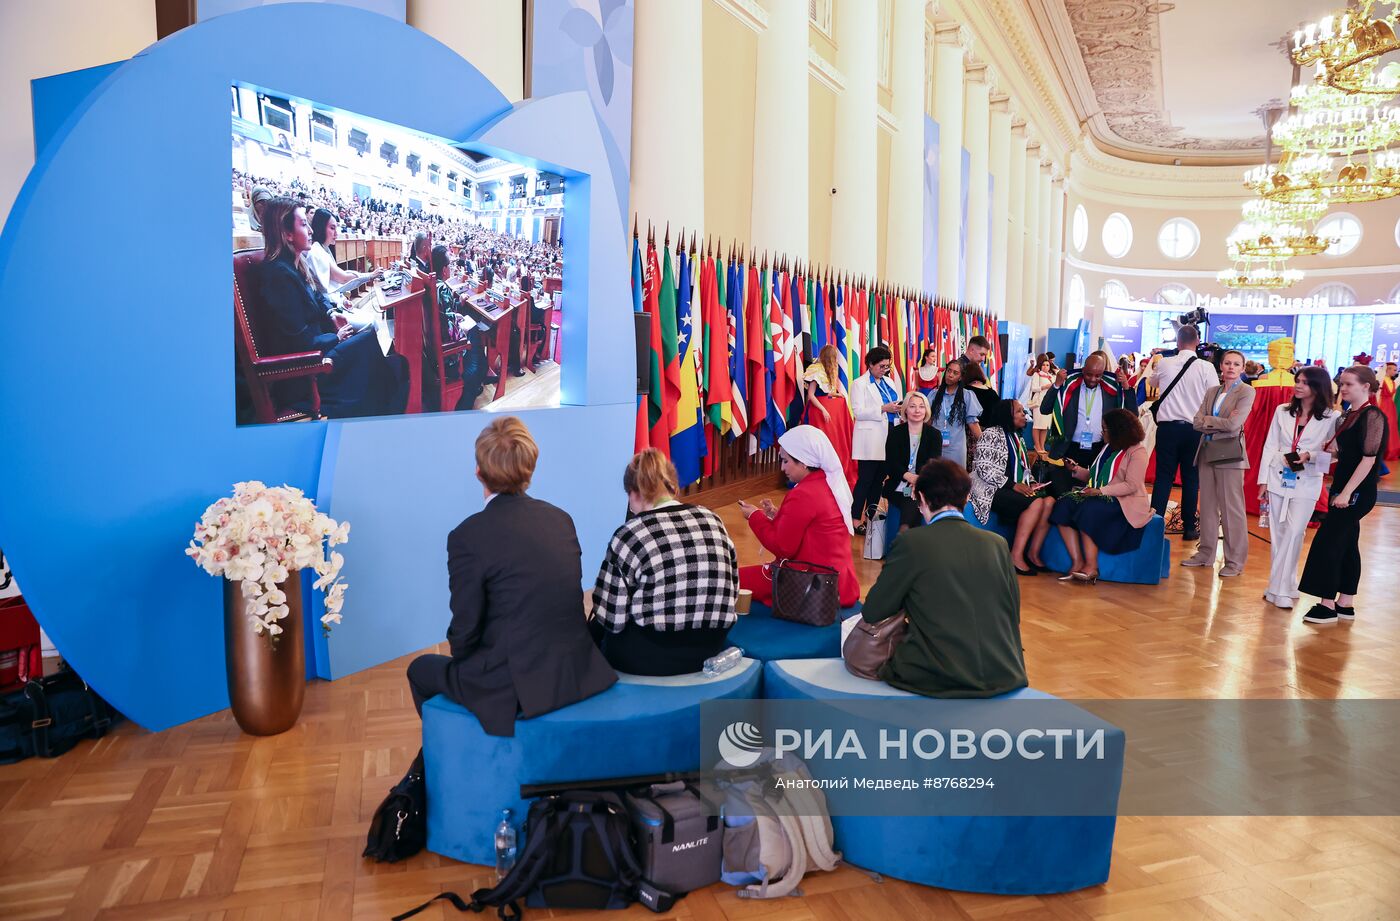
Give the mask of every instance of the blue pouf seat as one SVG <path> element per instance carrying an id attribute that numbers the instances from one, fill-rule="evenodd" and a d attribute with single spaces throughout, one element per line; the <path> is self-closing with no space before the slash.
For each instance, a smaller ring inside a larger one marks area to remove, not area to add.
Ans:
<path id="1" fill-rule="evenodd" d="M 493 833 L 502 809 L 513 808 L 516 824 L 523 822 L 529 804 L 518 796 L 520 785 L 591 780 L 700 769 L 700 707 L 703 702 L 724 699 L 752 699 L 760 693 L 762 664 L 747 657 L 735 668 L 712 678 L 697 674 L 663 678 L 620 676 L 619 682 L 599 695 L 542 716 L 517 721 L 513 738 L 487 735 L 471 712 L 440 695 L 423 705 L 422 722 L 428 796 L 428 850 L 473 864 L 494 865 Z"/>
<path id="2" fill-rule="evenodd" d="M 1066 892 L 1101 884 L 1108 879 L 1116 816 L 832 816 L 837 848 L 851 864 L 910 882 L 969 892 L 1024 895 Z M 826 700 L 912 698 L 919 696 L 849 674 L 840 659 L 769 661 L 765 666 L 765 698 L 777 700 Z M 1054 700 L 1054 696 L 1023 688 L 995 700 Z M 1106 766 L 1121 781 L 1121 747 L 1118 762 Z M 1103 725 L 1091 715 L 1084 713 L 1086 725 Z"/>
<path id="3" fill-rule="evenodd" d="M 841 628 L 840 622 L 858 614 L 862 608 L 860 603 L 838 610 L 838 622 L 826 627 L 815 627 L 775 618 L 770 607 L 754 600 L 749 614 L 741 614 L 728 634 L 729 643 L 743 650 L 745 657 L 764 662 L 777 659 L 827 658 L 840 656 Z"/>
<path id="4" fill-rule="evenodd" d="M 1166 540 L 1164 519 L 1155 514 L 1145 527 L 1139 550 L 1121 554 L 1099 553 L 1099 577 L 1102 581 L 1133 584 L 1156 585 L 1171 574 L 1170 541 Z M 1070 556 L 1057 528 L 1052 525 L 1042 549 L 1041 558 L 1049 569 L 1062 573 L 1068 572 L 1071 566 Z M 972 507 L 970 503 L 964 509 L 964 517 L 976 527 L 998 533 L 1010 544 L 1014 538 L 1014 527 L 1002 523 L 995 512 L 989 512 L 988 522 L 984 525 L 977 521 Z"/>

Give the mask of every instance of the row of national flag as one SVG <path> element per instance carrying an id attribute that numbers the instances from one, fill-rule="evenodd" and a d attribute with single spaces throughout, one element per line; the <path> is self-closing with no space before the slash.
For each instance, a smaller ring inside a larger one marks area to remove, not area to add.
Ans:
<path id="1" fill-rule="evenodd" d="M 863 355 L 876 344 L 885 344 L 893 354 L 892 373 L 903 385 L 927 346 L 935 348 L 940 366 L 960 355 L 971 336 L 983 335 L 993 346 L 985 367 L 990 378 L 1002 365 L 995 318 L 984 312 L 960 307 L 912 291 L 776 257 L 749 255 L 731 245 L 728 254 L 707 240 L 701 252 L 694 235 L 680 234 L 673 257 L 668 227 L 659 252 L 650 227 L 644 249 L 634 224 L 631 278 L 634 311 L 650 314 L 649 394 L 639 400 L 635 448 L 656 447 L 673 460 L 683 487 L 713 473 L 718 466 L 721 440 L 746 438 L 750 452 L 771 447 L 789 426 L 802 423 L 805 404 L 803 371 L 825 345 L 837 348 L 841 382 L 848 391 L 851 380 L 864 372 Z"/>

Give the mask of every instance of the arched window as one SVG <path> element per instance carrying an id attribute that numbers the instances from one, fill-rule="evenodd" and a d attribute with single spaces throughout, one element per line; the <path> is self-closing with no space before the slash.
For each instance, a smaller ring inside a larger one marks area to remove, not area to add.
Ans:
<path id="1" fill-rule="evenodd" d="M 1345 212 L 1326 216 L 1317 226 L 1317 232 L 1320 237 L 1335 237 L 1339 240 L 1326 250 L 1326 255 L 1335 257 L 1347 255 L 1355 250 L 1361 241 L 1363 233 L 1362 223 L 1354 216 Z"/>
<path id="2" fill-rule="evenodd" d="M 1178 260 L 1188 258 L 1196 252 L 1200 243 L 1200 232 L 1194 223 L 1184 217 L 1175 217 L 1164 223 L 1158 234 L 1158 246 L 1163 255 L 1169 258 Z"/>
<path id="3" fill-rule="evenodd" d="M 1352 287 L 1344 283 L 1329 283 L 1321 286 L 1314 290 L 1311 296 L 1325 298 L 1327 302 L 1327 307 L 1349 307 L 1357 305 L 1357 294 Z"/>
<path id="4" fill-rule="evenodd" d="M 1184 284 L 1176 283 L 1171 283 L 1158 288 L 1154 298 L 1157 303 L 1170 305 L 1174 307 L 1186 307 L 1191 305 L 1194 299 L 1194 292 Z"/>
<path id="5" fill-rule="evenodd" d="M 1131 248 L 1133 236 L 1131 221 L 1122 213 L 1114 212 L 1106 219 L 1102 233 L 1102 242 L 1107 253 L 1115 259 L 1125 257 Z"/>
<path id="6" fill-rule="evenodd" d="M 1089 233 L 1089 221 L 1086 209 L 1083 204 L 1078 204 L 1075 209 L 1072 220 L 1072 242 L 1076 252 L 1083 252 L 1087 244 Z M 1400 225 L 1397 225 L 1397 240 L 1400 240 Z"/>
<path id="7" fill-rule="evenodd" d="M 1086 298 L 1086 290 L 1083 278 L 1078 274 L 1074 274 L 1070 280 L 1067 298 L 1067 325 L 1072 327 L 1077 325 L 1084 317 Z"/>
<path id="8" fill-rule="evenodd" d="M 1131 300 L 1127 286 L 1119 280 L 1111 279 L 1104 284 L 1101 290 L 1101 296 L 1104 304 L 1108 306 L 1126 306 Z"/>

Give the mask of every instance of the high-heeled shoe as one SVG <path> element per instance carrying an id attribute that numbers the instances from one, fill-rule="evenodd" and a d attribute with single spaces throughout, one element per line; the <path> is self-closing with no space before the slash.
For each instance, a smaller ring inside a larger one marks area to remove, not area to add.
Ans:
<path id="1" fill-rule="evenodd" d="M 1018 576 L 1037 576 L 1039 571 L 1032 564 L 1031 568 L 1024 569 L 1014 564 L 1014 561 L 1013 566 Z"/>
<path id="2" fill-rule="evenodd" d="M 1077 572 L 1073 572 L 1071 575 L 1075 581 L 1082 582 L 1091 585 L 1096 584 L 1098 577 L 1097 573 L 1092 574 Z"/>
<path id="3" fill-rule="evenodd" d="M 1057 581 L 1064 582 L 1069 582 L 1075 580 L 1075 575 L 1073 572 L 1069 572 L 1057 577 Z"/>

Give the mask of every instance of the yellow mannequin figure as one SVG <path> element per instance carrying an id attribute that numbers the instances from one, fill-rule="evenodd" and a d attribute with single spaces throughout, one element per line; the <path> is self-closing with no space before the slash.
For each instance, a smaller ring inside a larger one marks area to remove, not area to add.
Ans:
<path id="1" fill-rule="evenodd" d="M 1258 378 L 1252 385 L 1257 388 L 1281 386 L 1292 387 L 1295 382 L 1295 377 L 1290 371 L 1295 359 L 1295 346 L 1292 337 L 1283 337 L 1270 342 L 1268 348 L 1269 361 L 1271 369 L 1269 373 Z"/>

